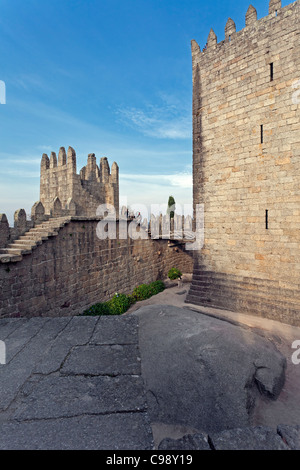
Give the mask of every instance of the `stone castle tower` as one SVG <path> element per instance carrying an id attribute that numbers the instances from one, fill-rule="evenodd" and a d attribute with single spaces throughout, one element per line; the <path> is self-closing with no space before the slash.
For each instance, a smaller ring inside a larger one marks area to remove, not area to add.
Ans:
<path id="1" fill-rule="evenodd" d="M 82 168 L 78 176 L 76 169 L 76 154 L 73 148 L 69 147 L 67 155 L 63 147 L 59 150 L 58 159 L 53 151 L 49 159 L 48 155 L 44 154 L 41 161 L 40 192 L 40 201 L 45 209 L 45 213 L 54 217 L 62 215 L 85 216 L 91 217 L 96 216 L 96 209 L 101 204 L 107 203 L 114 206 L 117 216 L 119 212 L 119 169 L 115 161 L 112 165 L 111 171 L 106 157 L 100 159 L 100 166 L 97 165 L 95 154 L 89 154 L 86 166 Z"/>
<path id="2" fill-rule="evenodd" d="M 269 4 L 269 15 L 259 20 L 255 8 L 251 5 L 246 14 L 244 29 L 237 32 L 234 21 L 229 18 L 225 28 L 225 40 L 218 43 L 214 30 L 210 31 L 206 47 L 202 52 L 196 41 L 192 41 L 193 87 L 193 152 L 194 204 L 203 204 L 205 217 L 204 247 L 195 257 L 193 283 L 187 300 L 202 305 L 225 308 L 234 311 L 245 311 L 296 324 L 300 313 L 300 293 L 299 289 L 300 269 L 300 5 L 298 0 L 282 9 L 280 0 L 271 0 Z"/>

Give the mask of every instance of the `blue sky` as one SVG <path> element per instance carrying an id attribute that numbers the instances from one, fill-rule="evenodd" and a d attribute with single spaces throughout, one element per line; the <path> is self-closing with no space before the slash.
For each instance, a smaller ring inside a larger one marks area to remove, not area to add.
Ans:
<path id="1" fill-rule="evenodd" d="M 176 0 L 0 0 L 0 79 L 6 83 L 6 105 L 0 105 L 0 212 L 6 212 L 11 222 L 13 212 L 20 207 L 28 211 L 39 198 L 39 171 L 41 155 L 71 145 L 77 152 L 77 171 L 86 164 L 88 153 L 95 153 L 98 161 L 106 155 L 111 163 L 116 160 L 120 168 L 120 194 L 127 199 L 129 204 L 138 203 L 148 204 L 165 202 L 171 193 L 180 205 L 192 203 L 192 77 L 190 43 L 193 38 L 203 47 L 212 26 L 220 41 L 224 39 L 224 27 L 229 16 L 235 21 L 238 31 L 244 27 L 249 0 L 230 1 Z M 268 0 L 252 1 L 260 18 L 268 14 Z M 291 2 L 282 0 L 283 7 Z"/>

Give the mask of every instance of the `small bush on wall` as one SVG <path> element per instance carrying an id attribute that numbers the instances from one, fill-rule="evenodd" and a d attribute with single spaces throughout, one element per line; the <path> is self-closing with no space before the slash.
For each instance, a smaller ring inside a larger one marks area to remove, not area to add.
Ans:
<path id="1" fill-rule="evenodd" d="M 174 267 L 169 270 L 168 275 L 169 279 L 172 280 L 181 279 L 182 274 L 180 270 Z"/>
<path id="2" fill-rule="evenodd" d="M 124 313 L 128 310 L 131 305 L 138 301 L 144 300 L 149 298 L 152 296 L 157 294 L 165 289 L 165 285 L 162 281 L 158 280 L 153 282 L 149 284 L 142 284 L 136 287 L 131 295 L 116 293 L 113 298 L 106 302 L 100 303 L 95 304 L 87 309 L 82 315 L 87 316 L 112 315 L 120 315 Z"/>

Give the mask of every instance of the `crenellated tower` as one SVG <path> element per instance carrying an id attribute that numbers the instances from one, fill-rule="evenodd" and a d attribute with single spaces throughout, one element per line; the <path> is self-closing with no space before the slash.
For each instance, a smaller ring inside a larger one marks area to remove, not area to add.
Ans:
<path id="1" fill-rule="evenodd" d="M 203 204 L 205 220 L 204 247 L 195 257 L 194 279 L 189 296 L 191 302 L 238 311 L 247 311 L 286 321 L 297 321 L 300 314 L 300 294 L 299 289 L 300 267 L 300 118 L 300 0 L 283 7 L 280 0 L 270 0 L 269 5 L 269 15 L 258 20 L 256 10 L 251 4 L 245 15 L 245 27 L 239 31 L 230 17 L 225 24 L 225 38 L 219 42 L 214 31 L 210 30 L 205 48 L 200 48 L 196 41 L 192 40 L 193 94 L 193 189 L 194 205 Z"/>
<path id="2" fill-rule="evenodd" d="M 110 171 L 109 162 L 106 157 L 101 158 L 99 167 L 94 153 L 88 155 L 87 165 L 80 170 L 80 174 L 77 174 L 76 151 L 70 146 L 67 153 L 63 147 L 59 150 L 58 159 L 55 152 L 51 152 L 50 156 L 43 154 L 41 162 L 40 191 L 40 201 L 44 206 L 46 214 L 56 217 L 62 215 L 95 216 L 97 207 L 101 204 L 108 203 L 114 206 L 117 214 L 119 213 L 119 170 L 118 165 L 114 162 Z"/>

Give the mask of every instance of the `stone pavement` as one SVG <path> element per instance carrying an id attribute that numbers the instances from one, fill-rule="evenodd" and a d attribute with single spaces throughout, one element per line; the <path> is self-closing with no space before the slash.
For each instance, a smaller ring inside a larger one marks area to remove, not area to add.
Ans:
<path id="1" fill-rule="evenodd" d="M 132 317 L 73 317 L 52 319 L 46 318 L 18 319 L 4 319 L 0 321 L 0 338 L 6 344 L 6 365 L 0 365 L 0 388 L 1 392 L 0 413 L 0 449 L 131 449 L 151 449 L 153 444 L 151 430 L 148 419 L 138 346 L 137 319 Z"/>
<path id="2" fill-rule="evenodd" d="M 279 427 L 255 426 L 251 428 L 232 429 L 219 432 L 175 424 L 151 422 L 151 413 L 141 359 L 146 352 L 141 327 L 148 322 L 141 321 L 141 315 L 128 315 L 117 317 L 74 317 L 54 318 L 0 319 L 0 339 L 6 343 L 6 364 L 0 364 L 0 450 L 21 449 L 83 449 L 113 450 L 194 449 L 254 448 L 277 449 L 300 448 L 300 427 L 278 422 Z M 182 322 L 184 332 L 186 322 Z M 182 357 L 183 368 L 186 361 Z M 191 312 L 192 319 L 196 312 Z"/>

